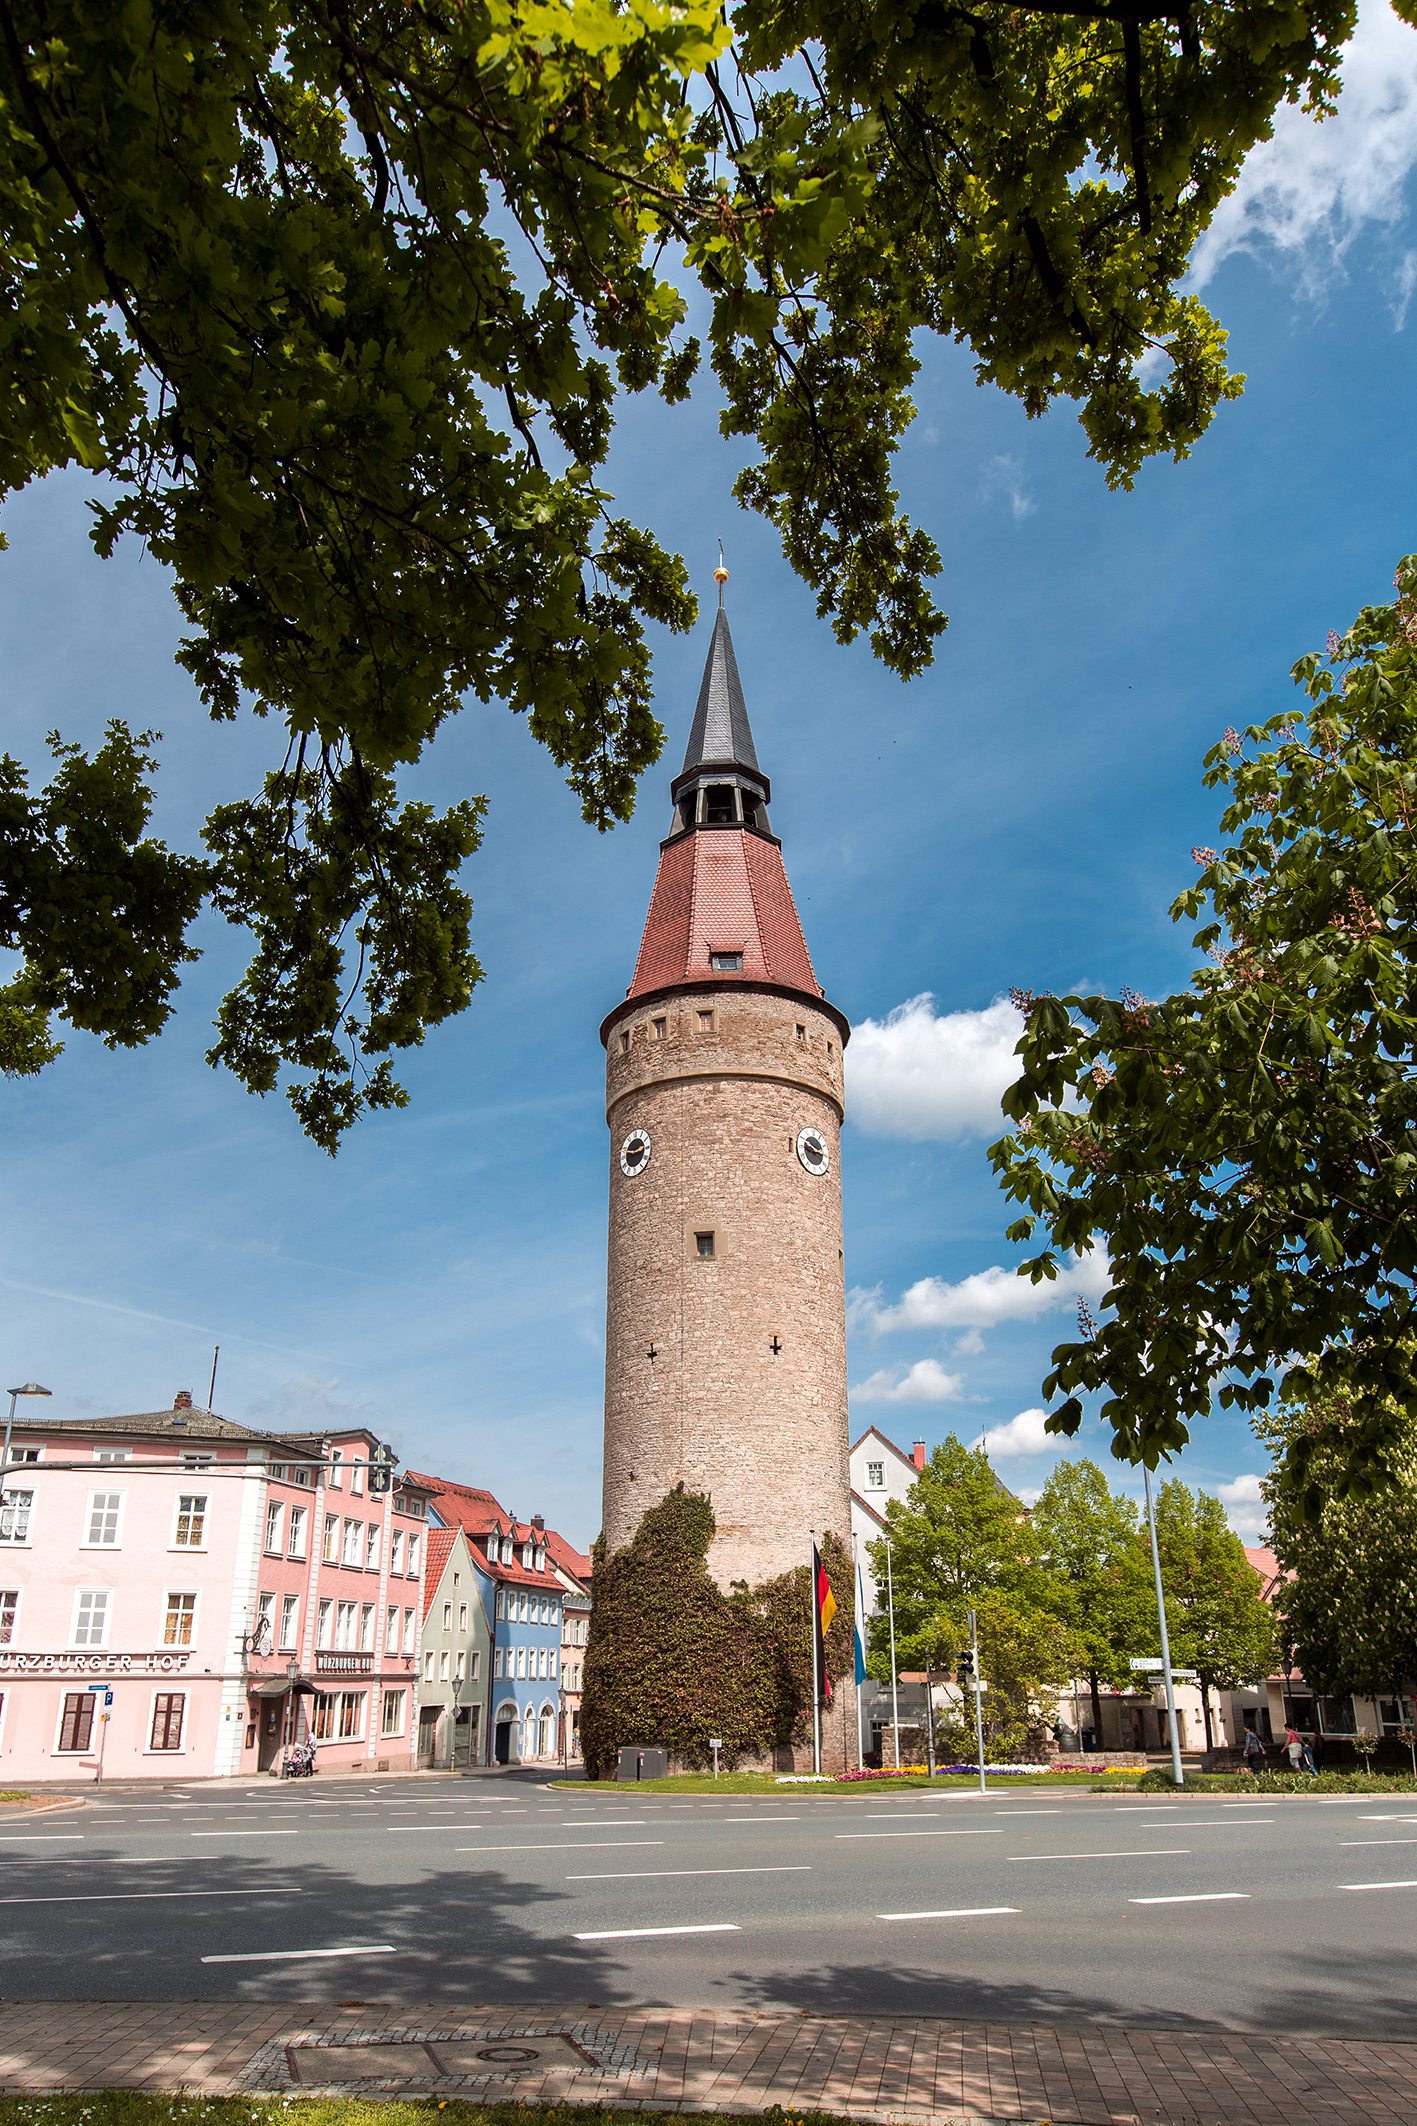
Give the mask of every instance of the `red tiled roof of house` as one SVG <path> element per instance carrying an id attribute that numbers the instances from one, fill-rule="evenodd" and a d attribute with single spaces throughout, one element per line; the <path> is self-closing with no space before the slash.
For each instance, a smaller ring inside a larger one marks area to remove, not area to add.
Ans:
<path id="1" fill-rule="evenodd" d="M 424 1595 L 422 1617 L 426 1621 L 459 1532 L 456 1528 L 444 1529 L 428 1529 L 427 1536 L 423 1590 Z"/>
<path id="2" fill-rule="evenodd" d="M 591 1555 L 574 1550 L 557 1531 L 547 1529 L 545 1538 L 548 1555 L 563 1570 L 589 1587 L 592 1571 Z"/>
<path id="3" fill-rule="evenodd" d="M 1247 1560 L 1262 1582 L 1261 1594 L 1264 1600 L 1271 1602 L 1279 1586 L 1293 1579 L 1294 1573 L 1282 1566 L 1271 1548 L 1267 1546 L 1248 1546 L 1242 1546 Z"/>
<path id="4" fill-rule="evenodd" d="M 581 1559 L 588 1580 L 590 1561 L 564 1544 L 564 1540 L 552 1532 L 528 1522 L 516 1521 L 500 1506 L 491 1492 L 453 1483 L 431 1476 L 418 1476 L 412 1480 L 431 1489 L 438 1512 L 463 1529 L 469 1539 L 486 1537 L 495 1525 L 512 1538 L 518 1548 L 529 1542 L 547 1549 L 548 1560 L 556 1556 L 551 1547 L 553 1540 L 563 1548 L 569 1558 Z M 483 1548 L 476 1551 L 478 1567 L 499 1581 L 546 1590 L 549 1575 L 524 1568 L 519 1564 L 487 1559 Z M 564 1568 L 579 1577 L 577 1566 L 569 1564 Z M 430 1530 L 430 1543 L 439 1531 Z"/>

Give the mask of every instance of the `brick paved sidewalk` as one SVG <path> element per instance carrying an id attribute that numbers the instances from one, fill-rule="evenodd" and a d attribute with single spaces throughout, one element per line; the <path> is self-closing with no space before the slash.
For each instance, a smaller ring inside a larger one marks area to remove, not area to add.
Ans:
<path id="1" fill-rule="evenodd" d="M 1052 2122 L 1052 2126 L 1270 2126 L 1406 2126 L 1417 2114 L 1417 2042 L 1055 2024 L 651 2009 L 512 2009 L 211 2003 L 32 2003 L 0 2003 L 0 2087 L 7 2093 L 116 2086 L 225 2092 L 373 2095 L 455 2094 L 668 2109 L 758 2112 L 775 2103 L 915 2126 L 1002 2126 L 1002 2122 Z"/>

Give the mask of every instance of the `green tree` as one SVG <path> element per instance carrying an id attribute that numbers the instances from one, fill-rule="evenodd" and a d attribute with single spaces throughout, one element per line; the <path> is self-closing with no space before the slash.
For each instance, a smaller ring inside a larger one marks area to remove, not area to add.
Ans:
<path id="1" fill-rule="evenodd" d="M 1391 1453 L 1392 1482 L 1370 1498 L 1339 1498 L 1327 1492 L 1327 1464 L 1342 1461 L 1342 1448 L 1320 1447 L 1314 1473 L 1325 1498 L 1317 1521 L 1306 1515 L 1292 1493 L 1270 1480 L 1262 1486 L 1271 1508 L 1271 1539 L 1276 1555 L 1292 1576 L 1277 1594 L 1283 1628 L 1296 1665 L 1317 1691 L 1331 1695 L 1401 1696 L 1417 1684 L 1417 1579 L 1411 1567 L 1417 1552 L 1417 1423 L 1400 1415 L 1397 1441 Z M 1351 1423 L 1351 1413 L 1336 1406 L 1287 1405 L 1257 1421 L 1255 1428 L 1275 1453 L 1286 1453 L 1296 1435 L 1318 1437 Z"/>
<path id="2" fill-rule="evenodd" d="M 1062 1460 L 1054 1468 L 1029 1516 L 1031 1547 L 1040 1574 L 1043 1600 L 1068 1628 L 1081 1673 L 1088 1677 L 1094 1734 L 1100 1744 L 1102 1729 L 1101 1688 L 1124 1690 L 1132 1683 L 1129 1657 L 1142 1652 L 1154 1633 L 1155 1607 L 1149 1559 L 1138 1545 L 1139 1514 L 1133 1501 L 1113 1494 L 1101 1469 L 1090 1460 Z"/>
<path id="3" fill-rule="evenodd" d="M 1192 1491 L 1177 1478 L 1162 1483 L 1155 1502 L 1157 1537 L 1172 1659 L 1176 1666 L 1195 1668 L 1200 1683 L 1207 1749 L 1214 1747 L 1210 1692 L 1254 1683 L 1274 1672 L 1278 1643 L 1274 1617 L 1238 1536 L 1230 1529 L 1222 1503 L 1211 1495 Z M 1159 1631 L 1153 1590 L 1150 1602 L 1150 1631 L 1159 1652 Z M 1138 1536 L 1139 1547 L 1150 1544 L 1144 1533 Z"/>
<path id="4" fill-rule="evenodd" d="M 700 358 L 680 283 L 700 283 L 725 432 L 753 439 L 737 497 L 768 516 L 843 642 L 863 629 L 902 677 L 924 669 L 944 622 L 928 594 L 937 551 L 899 512 L 891 477 L 923 330 L 968 341 L 980 374 L 1039 414 L 1060 397 L 1077 401 L 1090 453 L 1116 485 L 1158 451 L 1183 456 L 1241 380 L 1226 374 L 1223 330 L 1178 284 L 1193 246 L 1283 100 L 1328 106 L 1355 0 L 1224 0 L 1130 9 L 1070 0 L 960 8 L 930 0 L 890 0 L 872 12 L 747 0 L 728 24 L 711 0 L 579 0 L 579 5 L 299 0 L 4 0 L 0 7 L 0 494 L 67 464 L 103 474 L 92 533 L 101 554 L 132 531 L 170 571 L 188 632 L 178 655 L 216 719 L 252 710 L 280 727 L 263 788 L 220 805 L 206 824 L 206 891 L 256 947 L 245 978 L 223 1005 L 211 1058 L 262 1094 L 284 1074 L 303 1127 L 331 1150 L 363 1108 L 402 1103 L 389 1058 L 467 1002 L 479 975 L 458 873 L 480 838 L 481 799 L 436 814 L 400 799 L 399 780 L 469 693 L 524 713 L 601 829 L 629 815 L 637 776 L 658 756 L 645 625 L 688 628 L 696 613 L 682 563 L 614 511 L 599 481 L 623 393 L 687 394 Z M 79 966 L 25 967 L 2 1024 L 11 1069 L 43 1064 L 46 1008 L 117 1041 L 143 1040 L 186 950 L 178 934 L 131 944 L 160 954 L 130 1005 Z M 41 905 L 22 903 L 19 950 L 44 927 Z M 1137 360 L 1159 350 L 1165 379 L 1143 389 Z"/>
<path id="5" fill-rule="evenodd" d="M 1319 1421 L 1287 1438 L 1281 1475 L 1317 1514 L 1325 1496 L 1369 1496 L 1417 1409 L 1417 1381 L 1408 1358 L 1417 1292 L 1417 624 L 1417 556 L 1398 564 L 1395 602 L 1364 609 L 1345 636 L 1293 667 L 1309 706 L 1226 735 L 1206 756 L 1206 785 L 1228 790 L 1223 850 L 1193 850 L 1202 878 L 1173 905 L 1176 920 L 1208 913 L 1194 943 L 1210 957 L 1186 991 L 1155 1004 L 1135 995 L 1028 999 L 1020 1076 L 1003 1103 L 1020 1128 L 990 1149 L 1005 1192 L 1027 1208 L 1009 1234 L 1027 1240 L 1042 1225 L 1046 1248 L 1021 1268 L 1035 1280 L 1056 1275 L 1058 1250 L 1108 1245 L 1112 1280 L 1099 1321 L 1081 1309 L 1079 1338 L 1056 1347 L 1044 1394 L 1066 1396 L 1048 1426 L 1068 1434 L 1082 1423 L 1082 1394 L 1099 1391 L 1118 1455 L 1151 1464 L 1186 1442 L 1190 1420 L 1219 1405 L 1263 1412 L 1278 1395 L 1307 1406 Z"/>
<path id="6" fill-rule="evenodd" d="M 1072 1642 L 1066 1627 L 1040 1601 L 1040 1580 L 1030 1550 L 1027 1513 L 996 1477 L 982 1451 L 966 1449 L 954 1435 L 935 1448 L 903 1502 L 889 1501 L 885 1517 L 890 1540 L 897 1669 L 949 1674 L 959 1650 L 969 1644 L 968 1611 L 977 1611 L 981 1674 L 989 1684 L 984 1710 L 986 1745 L 996 1756 L 1016 1752 L 1039 1723 L 1044 1696 L 1062 1687 L 1072 1673 Z M 870 1624 L 870 1668 L 879 1680 L 890 1678 L 890 1625 L 880 1606 Z M 886 1543 L 880 1538 L 868 1547 L 879 1591 L 887 1585 Z M 972 1746 L 972 1703 L 966 1705 L 966 1746 Z"/>

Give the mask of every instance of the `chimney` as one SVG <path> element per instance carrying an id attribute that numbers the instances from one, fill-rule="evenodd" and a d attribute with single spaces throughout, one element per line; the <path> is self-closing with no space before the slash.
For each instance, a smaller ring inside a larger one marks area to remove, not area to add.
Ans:
<path id="1" fill-rule="evenodd" d="M 174 1410 L 190 1410 L 193 1406 L 191 1391 L 183 1389 L 176 1393 L 173 1405 Z"/>
<path id="2" fill-rule="evenodd" d="M 544 1516 L 538 1514 L 531 1517 L 531 1526 L 535 1529 L 544 1533 L 545 1527 Z"/>
<path id="3" fill-rule="evenodd" d="M 912 1457 L 915 1468 L 919 1471 L 924 1469 L 926 1458 L 925 1442 L 918 1437 L 913 1444 Z"/>

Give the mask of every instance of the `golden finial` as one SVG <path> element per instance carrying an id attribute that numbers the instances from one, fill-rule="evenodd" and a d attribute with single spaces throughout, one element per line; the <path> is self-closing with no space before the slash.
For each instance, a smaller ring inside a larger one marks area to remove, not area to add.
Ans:
<path id="1" fill-rule="evenodd" d="M 719 605 L 723 606 L 723 587 L 729 579 L 729 572 L 724 563 L 722 542 L 720 538 L 719 543 L 719 563 L 714 573 L 714 579 L 719 587 Z"/>

